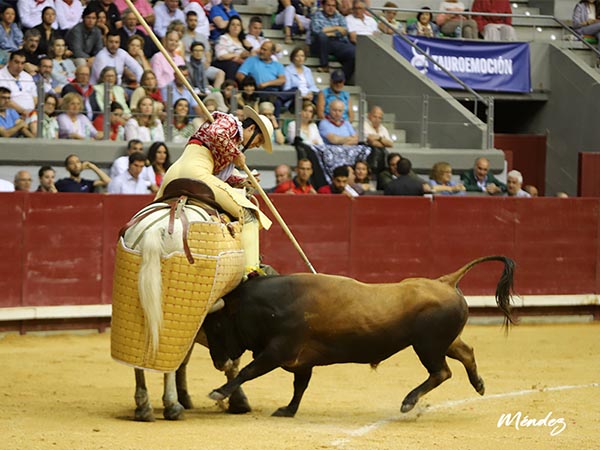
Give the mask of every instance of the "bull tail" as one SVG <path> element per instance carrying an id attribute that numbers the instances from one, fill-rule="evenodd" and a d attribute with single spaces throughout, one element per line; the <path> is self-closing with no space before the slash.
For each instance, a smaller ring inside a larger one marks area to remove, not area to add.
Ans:
<path id="1" fill-rule="evenodd" d="M 502 256 L 486 256 L 472 261 L 453 273 L 441 277 L 437 280 L 456 288 L 459 282 L 466 273 L 475 266 L 483 262 L 492 261 L 504 262 L 504 268 L 501 276 L 496 288 L 495 296 L 497 305 L 504 315 L 504 325 L 507 330 L 510 324 L 515 324 L 516 320 L 512 317 L 510 305 L 514 294 L 513 286 L 514 282 L 513 280 L 515 264 L 512 259 Z"/>
<path id="2" fill-rule="evenodd" d="M 161 267 L 160 260 L 163 249 L 161 227 L 148 228 L 144 233 L 140 246 L 142 257 L 139 273 L 138 282 L 139 297 L 145 320 L 146 346 L 150 346 L 152 355 L 155 355 L 158 349 L 159 339 L 159 333 L 162 326 L 163 317 L 162 306 L 162 288 Z"/>

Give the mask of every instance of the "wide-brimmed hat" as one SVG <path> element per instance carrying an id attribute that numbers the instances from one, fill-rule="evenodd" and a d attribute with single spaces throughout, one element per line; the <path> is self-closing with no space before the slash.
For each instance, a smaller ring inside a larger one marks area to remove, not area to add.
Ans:
<path id="1" fill-rule="evenodd" d="M 258 126 L 263 137 L 264 142 L 263 147 L 268 153 L 272 153 L 272 138 L 274 131 L 274 129 L 271 121 L 265 116 L 257 113 L 254 109 L 249 106 L 244 106 L 243 111 L 245 117 L 253 120 Z"/>

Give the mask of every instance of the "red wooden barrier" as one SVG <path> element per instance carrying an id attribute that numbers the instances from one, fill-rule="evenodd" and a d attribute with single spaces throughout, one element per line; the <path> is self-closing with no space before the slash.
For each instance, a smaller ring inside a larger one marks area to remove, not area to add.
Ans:
<path id="1" fill-rule="evenodd" d="M 519 199 L 474 197 L 455 198 L 409 198 L 365 197 L 352 200 L 342 196 L 299 196 L 273 195 L 272 199 L 318 272 L 347 275 L 368 282 L 389 282 L 412 276 L 436 277 L 457 269 L 472 259 L 485 255 L 498 254 L 514 258 L 517 263 L 516 290 L 523 294 L 581 294 L 600 293 L 600 199 L 559 198 Z M 110 196 L 94 194 L 12 194 L 0 194 L 0 241 L 4 252 L 0 268 L 0 306 L 87 304 L 110 303 L 114 254 L 118 230 L 132 215 L 150 200 L 150 196 Z M 265 261 L 283 273 L 309 271 L 278 224 L 274 223 L 270 231 L 261 233 L 261 248 Z M 501 268 L 499 264 L 487 264 L 474 269 L 461 285 L 466 294 L 481 295 L 493 293 Z"/>
<path id="2" fill-rule="evenodd" d="M 600 197 L 600 153 L 580 152 L 578 160 L 578 196 L 583 197 Z"/>

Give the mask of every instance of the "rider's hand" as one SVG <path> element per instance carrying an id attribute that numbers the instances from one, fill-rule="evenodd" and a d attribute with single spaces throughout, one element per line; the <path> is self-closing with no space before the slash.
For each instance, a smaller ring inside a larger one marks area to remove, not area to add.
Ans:
<path id="1" fill-rule="evenodd" d="M 240 167 L 244 167 L 246 163 L 246 159 L 244 154 L 242 153 L 240 153 L 233 161 L 236 166 Z"/>

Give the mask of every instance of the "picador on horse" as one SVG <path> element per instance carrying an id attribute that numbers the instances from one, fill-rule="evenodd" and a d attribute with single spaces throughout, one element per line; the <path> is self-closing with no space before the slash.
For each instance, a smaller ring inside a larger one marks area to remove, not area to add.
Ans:
<path id="1" fill-rule="evenodd" d="M 247 196 L 247 181 L 237 173 L 235 166 L 245 167 L 245 150 L 262 146 L 267 152 L 271 153 L 273 128 L 269 119 L 246 106 L 244 110 L 245 119 L 242 123 L 232 115 L 216 111 L 190 138 L 181 156 L 167 171 L 155 201 L 138 212 L 122 230 L 115 257 L 111 351 L 113 358 L 136 368 L 136 420 L 154 421 L 153 411 L 148 398 L 143 369 L 165 372 L 164 415 L 166 419 L 178 419 L 184 408 L 192 407 L 186 387 L 185 368 L 194 340 L 205 343 L 200 327 L 207 313 L 218 308 L 222 297 L 250 275 L 262 273 L 259 256 L 259 228 L 270 228 L 271 222 Z M 229 401 L 230 412 L 238 413 L 250 411 L 244 393 L 240 390 Z M 229 380 L 237 374 L 237 364 L 224 368 Z"/>

